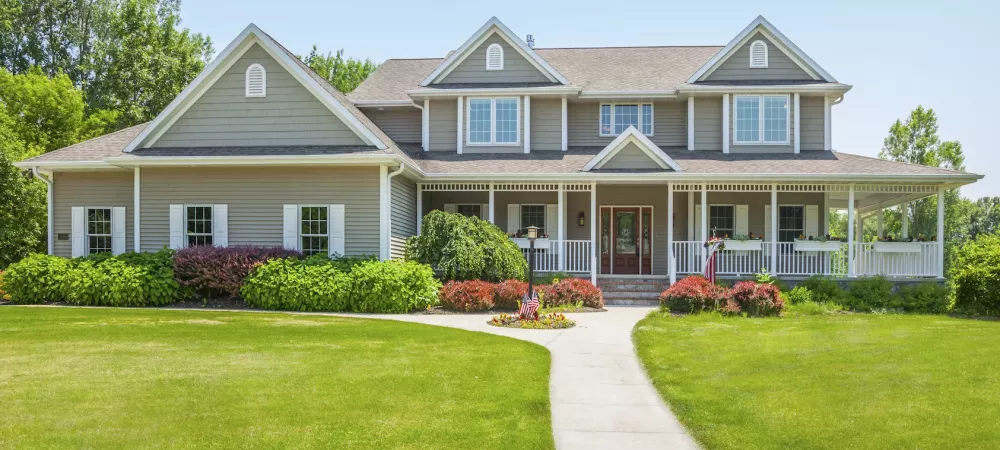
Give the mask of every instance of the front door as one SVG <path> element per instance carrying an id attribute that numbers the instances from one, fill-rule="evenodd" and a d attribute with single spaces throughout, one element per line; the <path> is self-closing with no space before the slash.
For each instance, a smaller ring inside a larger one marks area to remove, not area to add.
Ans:
<path id="1" fill-rule="evenodd" d="M 651 236 L 652 216 L 650 207 L 601 207 L 601 234 L 600 238 L 601 252 L 601 273 L 608 274 L 651 274 L 651 256 L 652 240 Z"/>

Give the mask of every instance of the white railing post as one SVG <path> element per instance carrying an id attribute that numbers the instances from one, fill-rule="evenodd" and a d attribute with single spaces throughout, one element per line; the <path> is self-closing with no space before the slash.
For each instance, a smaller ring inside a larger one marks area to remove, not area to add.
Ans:
<path id="1" fill-rule="evenodd" d="M 937 275 L 940 279 L 944 277 L 944 257 L 943 259 L 945 234 L 944 224 L 945 190 L 942 186 L 938 191 L 937 200 Z"/>

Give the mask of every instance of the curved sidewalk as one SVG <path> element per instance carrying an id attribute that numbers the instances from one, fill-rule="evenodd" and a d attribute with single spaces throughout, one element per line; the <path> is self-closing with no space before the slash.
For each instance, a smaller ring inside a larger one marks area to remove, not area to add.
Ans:
<path id="1" fill-rule="evenodd" d="M 350 315 L 356 317 L 372 317 L 429 324 L 497 334 L 537 343 L 549 348 L 552 358 L 550 389 L 553 430 L 557 449 L 693 449 L 698 447 L 651 385 L 634 351 L 631 335 L 634 325 L 653 309 L 637 307 L 608 307 L 608 312 L 567 314 L 578 323 L 576 327 L 565 330 L 524 330 L 492 327 L 486 324 L 488 315 Z"/>

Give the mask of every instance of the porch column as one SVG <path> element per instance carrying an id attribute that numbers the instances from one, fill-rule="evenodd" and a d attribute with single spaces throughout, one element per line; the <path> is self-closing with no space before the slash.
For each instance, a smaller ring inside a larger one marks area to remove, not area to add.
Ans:
<path id="1" fill-rule="evenodd" d="M 848 276 L 852 278 L 856 276 L 855 267 L 855 220 L 855 187 L 852 183 L 849 187 L 848 210 L 847 232 L 848 232 L 847 240 L 848 246 Z"/>
<path id="2" fill-rule="evenodd" d="M 558 183 L 558 190 L 557 206 L 558 214 L 558 229 L 557 234 L 559 259 L 558 263 L 560 272 L 565 271 L 565 253 L 568 247 L 565 242 L 565 190 L 564 183 Z"/>
<path id="3" fill-rule="evenodd" d="M 423 188 L 422 183 L 417 183 L 416 200 L 416 232 L 418 235 L 421 234 L 423 211 Z"/>
<path id="4" fill-rule="evenodd" d="M 673 234 L 674 222 L 674 196 L 673 183 L 668 183 L 667 188 L 667 229 L 668 271 L 671 284 L 676 280 L 676 275 L 675 258 L 673 246 L 674 238 Z"/>
<path id="5" fill-rule="evenodd" d="M 937 241 L 938 257 L 937 261 L 938 265 L 938 277 L 943 278 L 944 276 L 944 238 L 945 231 L 944 227 L 945 197 L 944 199 L 945 189 L 941 186 L 938 191 L 937 206 Z"/>
<path id="6" fill-rule="evenodd" d="M 884 212 L 883 208 L 877 208 L 877 236 L 880 237 L 884 236 Z"/>
<path id="7" fill-rule="evenodd" d="M 903 202 L 901 208 L 901 223 L 902 221 L 901 229 L 902 233 L 901 234 L 904 239 L 909 237 L 909 220 L 908 216 L 909 208 L 909 202 Z"/>
<path id="8" fill-rule="evenodd" d="M 495 184 L 491 182 L 489 190 L 488 211 L 488 219 L 491 224 L 495 224 Z"/>
<path id="9" fill-rule="evenodd" d="M 701 183 L 701 234 L 702 240 L 707 242 L 708 238 L 708 219 L 707 188 L 707 183 Z M 704 245 L 699 245 L 701 267 L 703 271 L 706 258 L 706 250 Z"/>
<path id="10" fill-rule="evenodd" d="M 695 220 L 694 213 L 694 191 L 690 189 L 687 193 L 687 217 L 688 221 L 687 226 L 687 241 L 695 241 L 695 233 L 694 224 Z"/>
<path id="11" fill-rule="evenodd" d="M 464 97 L 460 96 L 457 99 L 457 126 L 456 139 L 457 153 L 462 155 L 463 151 L 463 130 L 464 126 L 463 113 L 463 103 Z"/>
<path id="12" fill-rule="evenodd" d="M 730 147 L 729 128 L 730 130 L 729 121 L 730 94 L 723 94 L 722 117 L 722 147 L 723 153 L 729 153 Z"/>
<path id="13" fill-rule="evenodd" d="M 770 264 L 770 271 L 772 274 L 776 274 L 778 270 L 777 264 L 778 254 L 778 220 L 777 185 L 772 183 L 771 188 L 771 230 L 766 231 L 771 235 Z"/>
<path id="14" fill-rule="evenodd" d="M 597 281 L 598 260 L 597 255 L 598 248 L 597 233 L 597 219 L 596 182 L 591 182 L 591 202 L 590 204 L 591 216 L 591 281 L 596 287 Z"/>

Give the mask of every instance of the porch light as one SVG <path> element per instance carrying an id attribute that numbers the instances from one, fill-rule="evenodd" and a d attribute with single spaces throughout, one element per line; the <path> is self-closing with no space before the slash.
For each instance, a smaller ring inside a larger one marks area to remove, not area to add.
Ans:
<path id="1" fill-rule="evenodd" d="M 585 225 L 585 213 L 582 211 L 581 211 L 578 216 L 578 225 L 581 226 L 581 227 Z"/>
<path id="2" fill-rule="evenodd" d="M 537 237 L 539 228 L 535 226 L 531 226 L 527 227 L 527 237 L 530 241 L 534 241 Z"/>

